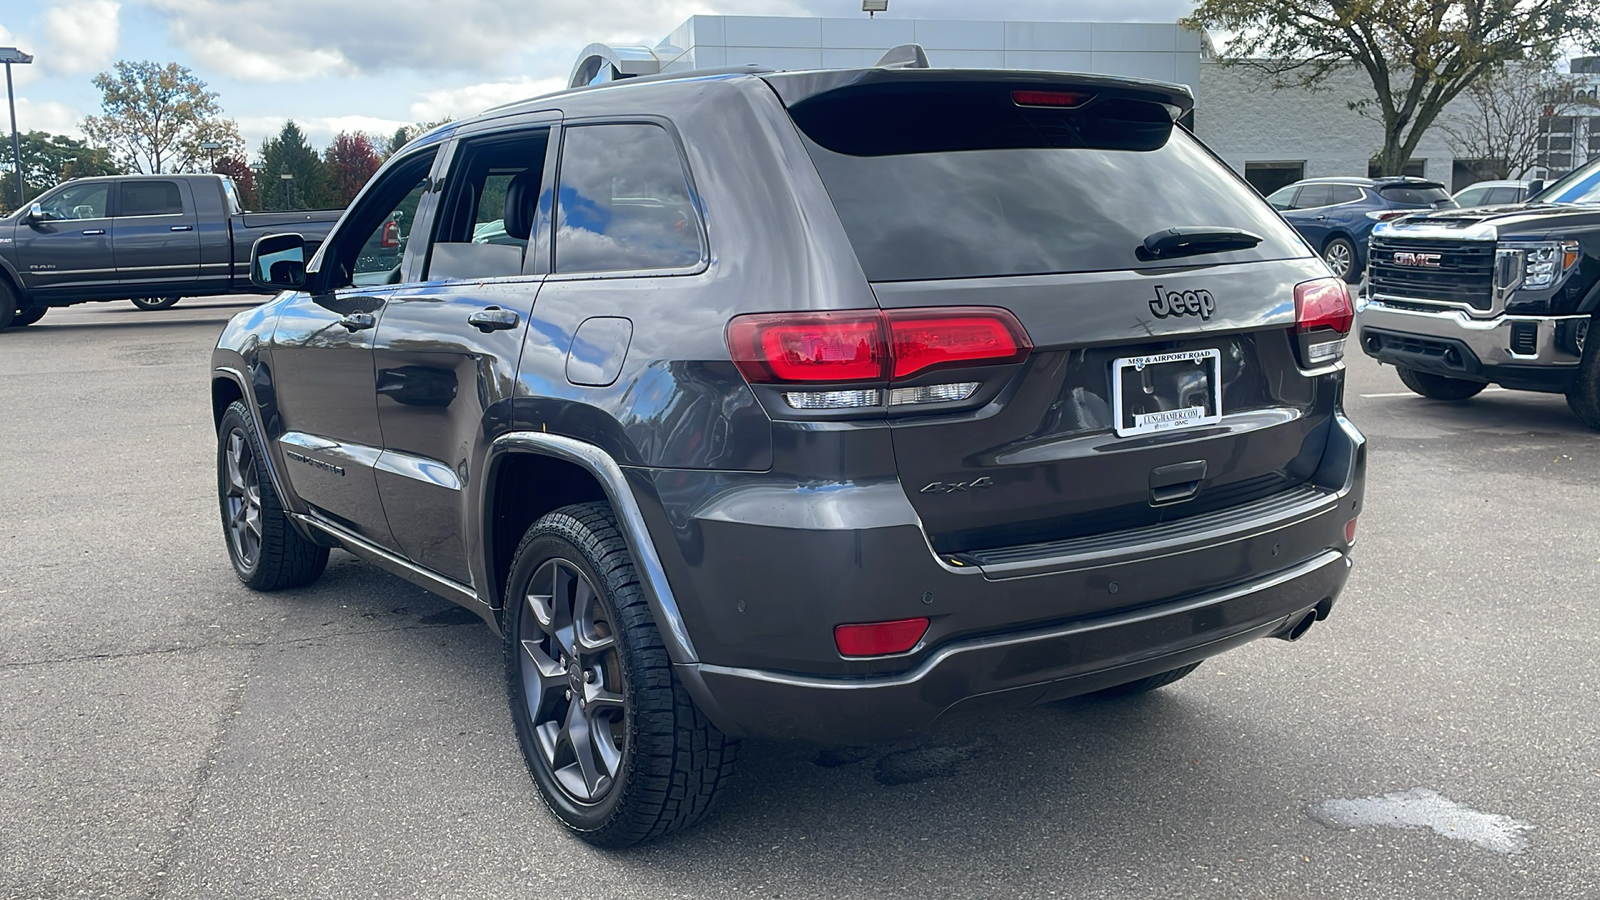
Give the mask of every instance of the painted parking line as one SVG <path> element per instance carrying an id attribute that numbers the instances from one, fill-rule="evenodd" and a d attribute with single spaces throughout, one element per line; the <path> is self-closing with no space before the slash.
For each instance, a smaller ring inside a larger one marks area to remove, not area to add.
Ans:
<path id="1" fill-rule="evenodd" d="M 1390 398 L 1409 397 L 1421 397 L 1410 390 L 1403 392 L 1360 394 L 1359 396 L 1364 399 Z M 1484 393 L 1493 392 L 1504 392 L 1509 389 L 1497 386 L 1490 386 L 1483 390 Z"/>

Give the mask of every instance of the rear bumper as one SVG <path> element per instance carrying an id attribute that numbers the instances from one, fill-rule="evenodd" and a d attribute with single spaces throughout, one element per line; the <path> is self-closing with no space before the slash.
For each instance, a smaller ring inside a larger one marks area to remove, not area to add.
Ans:
<path id="1" fill-rule="evenodd" d="M 1346 581 L 1350 563 L 1344 525 L 1359 513 L 1364 483 L 1364 437 L 1342 416 L 1333 416 L 1319 435 L 1326 448 L 1312 481 L 1275 498 L 1151 528 L 986 554 L 942 557 L 931 551 L 899 484 L 838 483 L 825 489 L 764 484 L 761 474 L 658 472 L 642 505 L 697 653 L 676 663 L 685 685 L 708 717 L 728 735 L 834 743 L 868 742 L 905 736 L 927 728 L 950 708 L 982 700 L 1036 702 L 1084 693 L 1175 668 L 1292 627 L 1313 610 L 1324 617 Z M 842 659 L 833 644 L 833 625 L 927 616 L 932 622 L 922 642 L 906 654 L 868 659 Z M 699 500 L 675 505 L 666 487 Z M 647 484 L 636 469 L 635 493 Z"/>
<path id="2" fill-rule="evenodd" d="M 1504 315 L 1489 319 L 1476 319 L 1459 310 L 1428 311 L 1398 307 L 1377 299 L 1367 302 L 1358 314 L 1362 352 L 1382 362 L 1453 378 L 1500 384 L 1515 389 L 1564 392 L 1576 375 L 1579 359 L 1567 330 L 1587 321 L 1589 316 L 1561 316 L 1547 317 Z"/>
<path id="3" fill-rule="evenodd" d="M 946 712 L 970 702 L 1029 704 L 1060 699 L 1121 684 L 1196 662 L 1259 638 L 1285 632 L 1309 613 L 1324 619 L 1349 575 L 1350 561 L 1346 554 L 1331 549 L 1296 566 L 1238 586 L 1165 605 L 1049 628 L 946 644 L 910 672 L 892 677 L 853 680 L 809 678 L 765 671 L 698 664 L 679 666 L 680 674 L 707 700 L 705 712 L 726 731 L 742 736 L 836 744 L 877 742 L 910 736 L 928 729 Z"/>

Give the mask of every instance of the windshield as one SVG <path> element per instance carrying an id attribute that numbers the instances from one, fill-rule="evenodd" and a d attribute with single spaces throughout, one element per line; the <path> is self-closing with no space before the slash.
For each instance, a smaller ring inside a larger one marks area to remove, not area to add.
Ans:
<path id="1" fill-rule="evenodd" d="M 1567 174 L 1532 199 L 1531 203 L 1590 204 L 1600 204 L 1600 157 Z"/>

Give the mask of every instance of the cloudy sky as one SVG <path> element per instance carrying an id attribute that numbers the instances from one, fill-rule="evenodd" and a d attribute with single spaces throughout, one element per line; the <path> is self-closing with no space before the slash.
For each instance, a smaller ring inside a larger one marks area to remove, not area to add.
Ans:
<path id="1" fill-rule="evenodd" d="M 99 108 L 99 93 L 90 80 L 120 59 L 177 62 L 190 68 L 218 94 L 226 114 L 236 119 L 251 149 L 292 116 L 319 146 L 342 129 L 387 133 L 406 123 L 470 115 L 490 106 L 562 88 L 581 47 L 596 41 L 654 44 L 693 14 L 860 16 L 860 0 L 0 0 L 0 46 L 16 46 L 37 56 L 34 65 L 15 67 L 19 128 L 79 135 L 78 122 Z M 890 0 L 890 17 L 1171 22 L 1193 7 L 1188 0 Z"/>

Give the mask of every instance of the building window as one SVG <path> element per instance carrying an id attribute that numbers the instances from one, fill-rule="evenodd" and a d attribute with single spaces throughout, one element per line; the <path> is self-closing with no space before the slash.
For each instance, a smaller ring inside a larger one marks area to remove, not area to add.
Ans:
<path id="1" fill-rule="evenodd" d="M 1300 180 L 1304 177 L 1304 161 L 1269 161 L 1265 162 L 1246 162 L 1244 166 L 1244 178 L 1264 197 L 1285 186 Z"/>
<path id="2" fill-rule="evenodd" d="M 1404 166 L 1401 174 L 1406 177 L 1415 177 L 1420 178 L 1425 177 L 1427 159 L 1409 159 Z M 1375 157 L 1369 160 L 1368 176 L 1373 178 L 1380 177 L 1379 161 Z"/>

